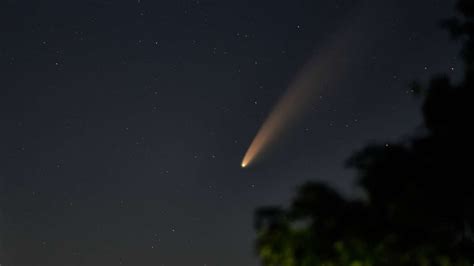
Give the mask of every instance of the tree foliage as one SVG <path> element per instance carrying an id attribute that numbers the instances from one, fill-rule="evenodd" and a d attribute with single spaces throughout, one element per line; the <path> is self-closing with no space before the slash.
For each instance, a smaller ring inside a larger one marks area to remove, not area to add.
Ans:
<path id="1" fill-rule="evenodd" d="M 452 32 L 454 37 L 462 39 L 464 43 L 462 53 L 465 65 L 464 80 L 455 86 L 448 77 L 441 75 L 433 78 L 426 88 L 420 87 L 423 100 L 422 111 L 426 133 L 421 136 L 415 136 L 401 142 L 387 145 L 370 145 L 349 158 L 347 165 L 357 170 L 359 185 L 366 191 L 368 198 L 364 200 L 347 200 L 326 185 L 315 183 L 309 183 L 302 186 L 288 209 L 269 207 L 259 209 L 256 214 L 256 228 L 258 232 L 257 250 L 263 264 L 269 266 L 344 265 L 360 266 L 381 265 L 472 265 L 474 260 L 474 180 L 470 163 L 473 133 L 469 111 L 474 87 L 474 0 L 460 0 L 456 6 L 462 16 L 448 20 L 443 23 Z"/>

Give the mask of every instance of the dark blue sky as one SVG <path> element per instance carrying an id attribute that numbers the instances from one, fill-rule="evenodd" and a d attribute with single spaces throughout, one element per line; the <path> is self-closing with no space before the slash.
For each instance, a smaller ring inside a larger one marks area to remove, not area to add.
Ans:
<path id="1" fill-rule="evenodd" d="M 297 186 L 308 180 L 323 180 L 347 194 L 354 194 L 353 173 L 344 168 L 344 161 L 356 150 L 373 141 L 386 142 L 414 133 L 419 124 L 419 102 L 408 86 L 414 78 L 423 81 L 436 72 L 449 73 L 455 77 L 462 74 L 457 45 L 439 25 L 439 20 L 453 15 L 454 0 L 404 0 L 370 1 L 366 27 L 357 32 L 364 41 L 354 43 L 363 55 L 350 65 L 351 71 L 341 76 L 335 88 L 322 92 L 313 109 L 261 163 L 250 169 L 240 169 L 242 156 L 265 117 L 301 68 L 336 31 L 352 26 L 347 24 L 360 5 L 359 1 L 219 1 L 215 0 L 173 1 L 20 1 L 9 0 L 0 2 L 0 112 L 1 123 L 0 140 L 0 264 L 4 266 L 29 265 L 165 265 L 174 266 L 187 265 L 228 266 L 257 265 L 253 247 L 253 212 L 258 206 L 287 203 Z"/>

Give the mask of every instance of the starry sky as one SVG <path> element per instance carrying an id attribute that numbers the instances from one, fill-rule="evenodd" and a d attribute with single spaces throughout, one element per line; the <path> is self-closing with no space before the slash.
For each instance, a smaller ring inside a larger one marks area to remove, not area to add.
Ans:
<path id="1" fill-rule="evenodd" d="M 460 75 L 462 66 L 458 57 L 459 44 L 450 40 L 449 34 L 438 26 L 440 20 L 454 15 L 454 0 L 401 0 L 367 1 L 364 26 L 351 30 L 359 37 L 350 48 L 361 52 L 359 57 L 350 58 L 347 71 L 336 73 L 338 83 L 320 92 L 311 109 L 285 136 L 261 162 L 247 169 L 240 168 L 243 155 L 267 115 L 301 69 L 335 32 L 350 28 L 350 17 L 359 12 L 360 0 L 300 0 L 296 1 L 144 0 L 24 1 L 6 0 L 0 2 L 0 159 L 0 262 L 2 266 L 25 265 L 113 265 L 226 266 L 259 265 L 254 250 L 253 213 L 258 206 L 285 204 L 290 200 L 297 186 L 309 180 L 326 182 L 348 196 L 358 195 L 353 172 L 344 168 L 344 162 L 353 152 L 369 143 L 393 141 L 420 130 L 419 98 L 414 97 L 409 85 L 414 79 L 425 81 L 435 73 L 447 73 L 455 78 Z"/>

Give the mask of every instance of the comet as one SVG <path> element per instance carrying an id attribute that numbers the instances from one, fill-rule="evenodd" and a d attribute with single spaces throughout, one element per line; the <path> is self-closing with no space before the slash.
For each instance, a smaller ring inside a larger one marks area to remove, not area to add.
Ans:
<path id="1" fill-rule="evenodd" d="M 324 90 L 335 88 L 339 79 L 350 70 L 349 63 L 353 60 L 360 60 L 363 53 L 358 47 L 363 47 L 358 43 L 364 40 L 366 36 L 362 36 L 360 28 L 366 23 L 361 23 L 360 18 L 364 17 L 359 12 L 359 16 L 354 20 L 349 21 L 344 29 L 335 33 L 323 46 L 316 50 L 313 56 L 297 75 L 295 79 L 290 83 L 285 93 L 279 100 L 258 131 L 247 150 L 242 160 L 241 165 L 242 169 L 248 167 L 260 159 L 264 153 L 268 151 L 276 142 L 280 138 L 294 125 L 301 119 L 306 112 L 316 101 L 315 97 Z"/>

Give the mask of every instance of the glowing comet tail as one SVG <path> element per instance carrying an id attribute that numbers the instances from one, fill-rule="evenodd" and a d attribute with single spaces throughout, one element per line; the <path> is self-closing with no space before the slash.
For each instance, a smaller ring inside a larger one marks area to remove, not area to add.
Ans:
<path id="1" fill-rule="evenodd" d="M 357 30 L 354 30 L 354 23 L 348 27 L 334 35 L 326 45 L 318 49 L 317 52 L 304 68 L 300 72 L 276 105 L 260 128 L 245 154 L 241 164 L 243 168 L 247 167 L 261 157 L 262 153 L 266 152 L 282 134 L 296 122 L 302 115 L 308 109 L 315 103 L 316 96 L 324 89 L 333 89 L 342 76 L 349 68 L 348 62 L 352 62 L 360 58 L 362 53 L 357 42 L 361 40 L 361 36 L 356 34 Z"/>

